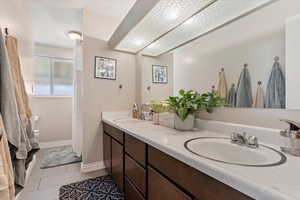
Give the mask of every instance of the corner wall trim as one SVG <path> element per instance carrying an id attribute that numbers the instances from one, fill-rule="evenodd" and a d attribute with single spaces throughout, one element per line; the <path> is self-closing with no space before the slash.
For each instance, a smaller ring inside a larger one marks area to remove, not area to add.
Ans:
<path id="1" fill-rule="evenodd" d="M 88 163 L 87 164 L 81 163 L 81 171 L 82 173 L 86 173 L 99 170 L 104 169 L 105 169 L 104 162 L 102 161 L 96 161 L 98 162 Z"/>
<path id="2" fill-rule="evenodd" d="M 40 144 L 40 148 L 43 149 L 56 147 L 63 146 L 72 145 L 72 140 L 59 140 L 61 141 L 46 142 L 41 142 Z"/>

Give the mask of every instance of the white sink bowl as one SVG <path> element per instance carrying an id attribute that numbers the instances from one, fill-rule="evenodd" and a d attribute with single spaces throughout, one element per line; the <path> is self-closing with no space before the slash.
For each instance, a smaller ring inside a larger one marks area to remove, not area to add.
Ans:
<path id="1" fill-rule="evenodd" d="M 127 119 L 121 119 L 115 120 L 115 122 L 120 123 L 132 123 L 133 124 L 138 123 L 145 122 L 145 121 L 137 119 L 125 118 Z"/>
<path id="2" fill-rule="evenodd" d="M 270 147 L 260 144 L 259 148 L 255 149 L 252 149 L 246 146 L 241 146 L 237 144 L 231 143 L 230 139 L 226 138 L 208 137 L 200 137 L 189 140 L 185 142 L 185 148 L 189 151 L 201 157 L 215 161 L 224 163 L 244 166 L 263 167 L 267 167 L 274 166 L 282 164 L 286 161 L 286 157 L 280 152 Z"/>

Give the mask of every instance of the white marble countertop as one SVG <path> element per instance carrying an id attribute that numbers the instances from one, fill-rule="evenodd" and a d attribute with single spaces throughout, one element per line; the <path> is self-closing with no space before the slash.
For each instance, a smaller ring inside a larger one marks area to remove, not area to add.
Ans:
<path id="1" fill-rule="evenodd" d="M 154 125 L 153 122 L 145 121 L 134 123 L 125 122 L 119 119 L 131 119 L 127 112 L 103 112 L 101 120 L 131 135 L 152 146 L 173 157 L 198 170 L 220 181 L 257 200 L 300 200 L 300 158 L 287 155 L 287 162 L 281 165 L 272 167 L 247 167 L 220 163 L 196 156 L 188 151 L 184 147 L 184 142 L 189 139 L 201 136 L 220 137 L 224 136 L 223 134 L 205 130 L 199 130 L 186 132 L 182 132 L 166 127 Z M 278 150 L 279 150 L 279 146 L 269 145 Z"/>

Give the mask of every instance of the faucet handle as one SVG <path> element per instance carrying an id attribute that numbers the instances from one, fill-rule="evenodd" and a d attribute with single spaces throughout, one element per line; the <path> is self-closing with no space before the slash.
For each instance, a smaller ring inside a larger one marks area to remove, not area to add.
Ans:
<path id="1" fill-rule="evenodd" d="M 251 148 L 258 148 L 259 146 L 258 142 L 258 138 L 255 136 L 249 136 L 247 140 L 247 146 Z"/>
<path id="2" fill-rule="evenodd" d="M 238 139 L 238 133 L 234 132 L 232 133 L 231 134 L 231 141 L 237 141 Z"/>

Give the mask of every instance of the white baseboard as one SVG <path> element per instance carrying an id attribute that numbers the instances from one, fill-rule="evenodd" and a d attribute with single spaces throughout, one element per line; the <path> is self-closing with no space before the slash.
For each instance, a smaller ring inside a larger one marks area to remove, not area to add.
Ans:
<path id="1" fill-rule="evenodd" d="M 105 169 L 104 162 L 102 161 L 97 161 L 99 162 L 87 163 L 88 164 L 81 163 L 81 171 L 82 173 L 86 173 L 99 170 L 104 169 Z"/>
<path id="2" fill-rule="evenodd" d="M 61 141 L 45 142 L 41 142 L 40 144 L 40 148 L 43 149 L 56 147 L 63 146 L 72 145 L 72 140 L 61 140 Z"/>

